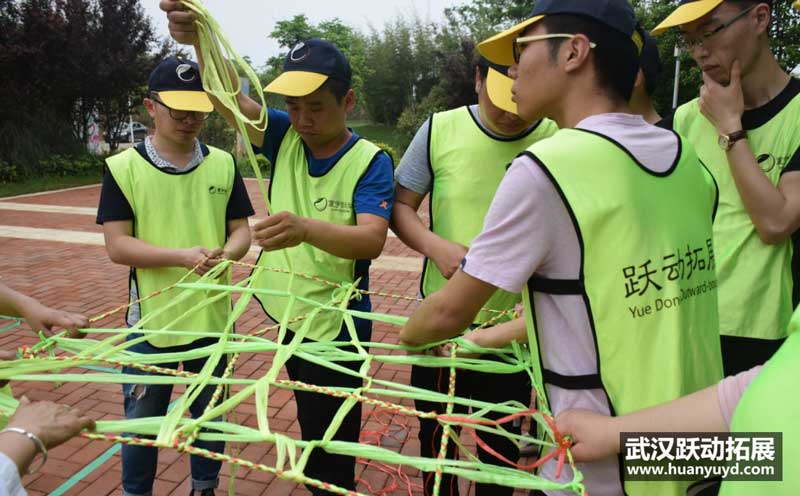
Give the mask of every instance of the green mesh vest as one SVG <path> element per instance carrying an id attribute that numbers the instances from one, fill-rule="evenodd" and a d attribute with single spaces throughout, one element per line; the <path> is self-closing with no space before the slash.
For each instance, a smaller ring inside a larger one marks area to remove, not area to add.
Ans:
<path id="1" fill-rule="evenodd" d="M 782 481 L 724 481 L 719 496 L 743 496 L 758 495 L 781 496 L 796 496 L 800 488 L 800 427 L 797 422 L 800 417 L 800 404 L 797 394 L 800 389 L 800 335 L 797 331 L 800 327 L 800 310 L 796 310 L 792 317 L 788 328 L 789 336 L 782 346 L 764 366 L 745 391 L 734 412 L 731 425 L 731 432 L 783 432 L 783 464 Z"/>
<path id="2" fill-rule="evenodd" d="M 795 255 L 791 239 L 776 245 L 767 245 L 761 241 L 745 208 L 733 179 L 725 152 L 718 146 L 718 134 L 715 128 L 699 111 L 697 99 L 680 107 L 675 114 L 673 127 L 693 144 L 700 159 L 714 176 L 720 191 L 719 209 L 714 224 L 714 238 L 717 254 L 717 271 L 719 283 L 720 329 L 722 335 L 766 339 L 784 338 L 794 306 L 799 302 L 793 294 L 798 294 L 797 280 L 798 274 L 792 270 L 792 260 Z M 759 127 L 747 130 L 747 141 L 761 168 L 772 184 L 777 186 L 783 169 L 800 146 L 800 127 L 796 125 L 800 109 L 800 97 L 795 97 L 774 117 Z"/>
<path id="3" fill-rule="evenodd" d="M 226 211 L 235 175 L 234 161 L 230 154 L 209 146 L 210 153 L 199 166 L 186 173 L 173 173 L 162 171 L 146 160 L 133 148 L 106 159 L 109 169 L 134 212 L 133 231 L 136 238 L 156 246 L 168 248 L 189 248 L 200 245 L 211 249 L 224 247 L 227 231 Z M 223 298 L 210 305 L 192 310 L 194 306 L 215 295 L 205 291 L 194 292 L 186 301 L 164 310 L 173 301 L 180 290 L 172 290 L 140 303 L 142 328 L 150 330 L 162 329 L 209 332 L 223 331 L 231 308 L 230 297 Z M 135 282 L 140 299 L 177 282 L 188 270 L 180 267 L 131 268 L 131 277 Z M 153 346 L 162 347 L 176 346 L 191 343 L 195 338 L 171 335 L 152 336 L 148 340 Z M 185 282 L 194 282 L 200 277 L 192 273 Z"/>
<path id="4" fill-rule="evenodd" d="M 300 216 L 343 225 L 356 225 L 356 214 L 352 204 L 358 182 L 381 149 L 364 139 L 358 139 L 355 143 L 326 174 L 317 177 L 310 174 L 302 139 L 294 129 L 290 127 L 281 143 L 269 189 L 269 197 L 273 212 L 287 211 Z M 338 284 L 354 283 L 355 261 L 334 256 L 307 243 L 285 249 L 295 272 Z M 338 337 L 344 316 L 338 311 L 325 310 L 316 315 L 306 337 L 318 341 L 329 341 Z M 305 277 L 295 277 L 291 289 L 292 294 L 326 304 L 334 301 L 334 286 Z M 287 273 L 263 270 L 257 278 L 254 286 L 279 291 L 288 291 L 290 279 Z M 255 295 L 268 315 L 277 322 L 283 318 L 290 299 L 280 296 Z M 289 271 L 284 255 L 280 251 L 262 252 L 258 260 L 258 265 L 274 269 Z M 296 300 L 289 313 L 289 319 L 307 315 L 316 308 L 313 304 Z M 288 324 L 288 328 L 295 331 L 302 325 L 302 321 Z"/>
<path id="5" fill-rule="evenodd" d="M 536 315 L 538 294 L 581 296 L 593 334 L 599 368 L 594 375 L 565 376 L 549 368 L 548 345 L 537 335 L 531 337 L 542 358 L 544 383 L 568 389 L 603 389 L 614 415 L 621 415 L 672 400 L 716 383 L 722 377 L 712 236 L 712 221 L 717 191 L 709 174 L 699 164 L 692 148 L 683 144 L 681 154 L 670 170 L 658 175 L 640 165 L 627 150 L 600 134 L 568 128 L 531 147 L 526 153 L 539 163 L 561 196 L 570 215 L 581 246 L 580 279 L 550 279 L 534 274 L 527 285 L 526 315 Z M 688 484 L 668 483 L 626 483 L 628 496 L 675 496 L 682 494 Z"/>
<path id="6" fill-rule="evenodd" d="M 554 122 L 544 118 L 537 126 L 524 136 L 514 140 L 506 140 L 489 136 L 478 124 L 467 106 L 435 114 L 431 117 L 430 126 L 429 157 L 433 179 L 430 197 L 430 228 L 436 234 L 447 240 L 469 247 L 474 239 L 482 230 L 484 219 L 509 164 L 518 154 L 534 143 L 555 134 L 557 127 Z M 434 263 L 425 258 L 421 288 L 424 297 L 444 287 L 446 280 Z M 512 310 L 521 296 L 498 289 L 483 307 L 498 311 Z M 476 316 L 475 323 L 480 324 L 496 317 L 495 313 L 482 311 Z M 499 324 L 512 318 L 505 317 L 494 321 Z"/>

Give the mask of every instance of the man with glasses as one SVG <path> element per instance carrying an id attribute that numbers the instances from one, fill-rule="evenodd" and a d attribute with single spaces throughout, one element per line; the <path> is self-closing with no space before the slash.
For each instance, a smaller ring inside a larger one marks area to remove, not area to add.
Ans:
<path id="1" fill-rule="evenodd" d="M 528 20 L 479 44 L 479 49 L 492 63 L 511 64 L 514 97 L 520 117 L 531 120 L 546 116 L 555 120 L 561 131 L 533 145 L 511 164 L 497 191 L 481 232 L 471 245 L 463 265 L 440 291 L 428 297 L 402 330 L 401 339 L 416 346 L 458 336 L 497 289 L 523 293 L 527 324 L 516 321 L 466 334 L 465 338 L 487 349 L 533 338 L 539 351 L 547 403 L 554 415 L 567 408 L 580 408 L 615 416 L 677 398 L 715 383 L 721 378 L 715 274 L 713 268 L 712 221 L 717 195 L 711 176 L 699 163 L 693 148 L 676 134 L 647 123 L 641 115 L 633 115 L 629 103 L 637 75 L 642 39 L 633 10 L 626 0 L 538 0 Z M 623 481 L 617 456 L 581 465 L 588 493 L 594 496 L 682 495 L 687 484 L 672 482 L 631 483 Z M 553 459 L 540 470 L 543 478 L 555 480 L 557 462 Z M 678 261 L 688 246 L 694 257 L 691 267 Z M 558 480 L 570 481 L 569 472 Z"/>
<path id="2" fill-rule="evenodd" d="M 420 291 L 424 297 L 438 291 L 457 270 L 472 240 L 480 231 L 491 202 L 509 163 L 530 145 L 554 134 L 558 127 L 547 118 L 532 123 L 516 115 L 516 104 L 511 101 L 511 80 L 507 75 L 508 67 L 492 64 L 483 57 L 476 57 L 473 65 L 478 103 L 435 114 L 419 129 L 402 159 L 396 173 L 395 206 L 392 218 L 393 228 L 403 242 L 425 255 Z M 512 374 L 496 374 L 460 369 L 456 381 L 457 395 L 491 403 L 514 401 L 528 404 L 531 394 L 530 378 L 525 371 Z M 474 321 L 475 326 L 504 322 L 513 318 L 514 307 L 521 300 L 519 295 L 499 290 L 486 305 L 489 310 L 510 312 L 504 316 L 489 312 L 481 312 Z M 411 385 L 445 393 L 448 387 L 448 374 L 441 369 L 413 365 L 411 373 Z M 436 419 L 420 419 L 420 452 L 423 457 L 435 458 L 440 450 L 442 426 Z M 519 447 L 510 439 L 478 431 L 478 435 L 493 451 L 514 462 L 519 458 Z M 514 489 L 480 482 L 476 487 L 476 495 L 510 496 Z M 444 473 L 441 484 L 442 494 L 458 495 L 458 478 Z M 430 193 L 430 226 L 424 224 L 417 211 L 424 197 Z M 419 400 L 415 403 L 418 410 L 444 412 L 446 404 Z M 486 463 L 506 464 L 488 450 L 478 446 L 478 457 Z M 435 472 L 427 472 L 423 474 L 425 495 L 433 494 Z M 458 450 L 454 443 L 449 443 L 447 458 L 458 459 Z M 521 425 L 507 427 L 508 432 L 519 434 Z M 485 359 L 500 360 L 493 355 L 483 355 Z M 455 412 L 463 411 L 457 405 Z M 498 419 L 501 414 L 490 416 Z"/>
<path id="3" fill-rule="evenodd" d="M 140 144 L 108 159 L 96 221 L 103 226 L 108 254 L 112 261 L 130 267 L 129 296 L 131 304 L 178 281 L 192 268 L 196 271 L 186 281 L 193 282 L 223 259 L 239 260 L 250 248 L 250 232 L 247 220 L 254 212 L 241 177 L 230 154 L 199 142 L 197 138 L 213 107 L 203 89 L 197 64 L 171 56 L 159 64 L 149 77 L 149 97 L 143 102 L 154 123 L 155 133 Z M 131 305 L 126 317 L 127 325 L 132 328 L 143 318 L 142 328 L 200 332 L 223 332 L 232 306 L 229 296 L 201 308 L 192 308 L 203 301 L 205 295 L 198 293 L 164 311 L 156 312 L 176 298 L 173 291 Z M 157 469 L 158 449 L 149 447 L 123 445 L 122 450 L 122 483 L 124 496 L 151 495 Z M 125 414 L 128 419 L 163 416 L 167 413 L 172 387 L 165 385 L 124 384 L 123 388 Z M 180 352 L 216 344 L 217 339 L 172 335 L 149 335 L 146 341 L 130 346 L 130 351 L 146 354 Z M 219 480 L 220 462 L 191 455 L 192 491 L 205 496 L 213 495 Z M 203 413 L 216 387 L 208 385 L 189 408 L 195 419 Z M 200 372 L 207 361 L 202 358 L 183 362 L 183 371 Z M 196 441 L 196 446 L 220 453 L 224 452 L 224 442 Z M 220 377 L 227 365 L 224 356 L 213 371 Z M 125 374 L 146 374 L 139 370 L 125 367 Z M 160 363 L 160 367 L 177 368 L 177 363 Z M 128 338 L 142 337 L 138 332 Z"/>
<path id="4" fill-rule="evenodd" d="M 719 290 L 721 344 L 726 375 L 732 375 L 766 362 L 783 343 L 793 309 L 800 302 L 799 257 L 796 232 L 800 224 L 800 130 L 796 123 L 800 107 L 800 82 L 792 78 L 781 68 L 769 46 L 769 32 L 772 1 L 737 0 L 698 0 L 685 2 L 652 31 L 658 34 L 672 27 L 679 27 L 683 46 L 702 69 L 704 83 L 698 98 L 678 108 L 674 116 L 674 129 L 692 142 L 700 158 L 713 174 L 720 190 L 719 212 L 714 223 L 714 234 Z"/>

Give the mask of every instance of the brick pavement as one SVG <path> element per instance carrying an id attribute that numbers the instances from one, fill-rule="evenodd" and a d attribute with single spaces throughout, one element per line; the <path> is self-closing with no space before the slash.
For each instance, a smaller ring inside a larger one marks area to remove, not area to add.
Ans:
<path id="1" fill-rule="evenodd" d="M 128 269 L 110 262 L 102 245 L 70 237 L 76 233 L 94 234 L 95 239 L 102 231 L 94 222 L 92 211 L 99 199 L 99 185 L 0 200 L 0 241 L 3 247 L 0 259 L 0 276 L 5 283 L 52 306 L 93 316 L 114 308 L 126 301 Z M 77 406 L 99 420 L 119 419 L 122 415 L 122 395 L 118 384 L 67 383 L 57 387 L 49 383 L 17 382 L 13 384 L 16 396 L 24 394 L 34 400 L 50 400 Z M 52 451 L 46 466 L 37 473 L 23 478 L 30 495 L 49 494 L 113 446 L 102 442 L 74 439 Z M 383 252 L 394 262 L 383 266 L 404 270 L 372 269 L 371 288 L 376 291 L 414 296 L 418 289 L 421 258 L 396 238 L 390 236 Z M 158 495 L 187 495 L 190 487 L 188 456 L 162 450 L 154 493 Z M 117 451 L 104 463 L 84 477 L 64 494 L 87 495 L 120 495 L 120 459 Z M 235 482 L 235 494 L 276 496 L 310 494 L 302 488 L 263 472 L 239 470 Z M 299 436 L 293 397 L 289 391 L 274 389 L 270 396 L 270 417 L 272 428 Z M 272 361 L 270 357 L 249 354 L 241 356 L 235 377 L 259 377 Z M 404 453 L 417 454 L 416 421 L 408 418 L 408 427 L 395 440 L 383 439 Z M 415 306 L 413 302 L 377 297 L 373 300 L 374 311 L 408 316 Z M 36 341 L 29 329 L 24 326 L 0 336 L 0 349 L 13 349 Z M 266 444 L 245 445 L 241 454 L 247 460 L 275 465 L 274 447 Z M 374 377 L 407 383 L 411 374 L 407 368 L 390 365 L 380 365 L 373 368 Z M 238 323 L 240 329 L 256 329 L 267 325 L 260 309 L 252 303 Z M 360 465 L 358 472 L 373 488 L 382 489 L 392 484 L 388 474 Z M 256 426 L 254 398 L 249 398 L 236 411 L 237 421 L 245 425 Z M 60 230 L 47 233 L 46 239 L 24 239 L 27 235 L 3 233 L 9 227 Z M 373 341 L 396 342 L 396 329 L 384 324 L 375 323 Z M 258 212 L 265 211 L 254 180 L 246 184 Z M 118 314 L 97 323 L 96 327 L 119 327 L 124 323 Z M 370 409 L 365 407 L 364 428 L 375 427 Z M 224 465 L 221 489 L 227 488 L 230 467 Z M 400 482 L 399 489 L 387 494 L 408 494 L 408 488 Z M 238 267 L 233 275 L 236 281 L 246 273 Z M 414 483 L 418 482 L 415 473 L 406 469 Z M 79 207 L 66 213 L 59 207 Z M 252 252 L 245 260 L 255 261 Z M 366 484 L 360 484 L 359 489 L 366 492 Z"/>

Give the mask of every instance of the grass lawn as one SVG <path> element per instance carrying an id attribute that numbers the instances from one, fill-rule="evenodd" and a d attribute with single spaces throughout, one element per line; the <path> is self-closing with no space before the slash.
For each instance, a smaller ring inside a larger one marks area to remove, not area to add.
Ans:
<path id="1" fill-rule="evenodd" d="M 396 130 L 392 127 L 384 126 L 379 124 L 375 124 L 364 121 L 352 121 L 347 124 L 361 136 L 373 142 L 382 142 L 394 148 L 396 152 L 402 155 L 408 145 L 406 141 L 397 134 Z"/>
<path id="2" fill-rule="evenodd" d="M 93 174 L 86 176 L 64 177 L 41 177 L 28 179 L 12 183 L 6 183 L 0 184 L 0 198 L 19 195 L 29 193 L 39 192 L 92 184 L 98 184 L 102 182 L 102 177 L 97 174 Z"/>

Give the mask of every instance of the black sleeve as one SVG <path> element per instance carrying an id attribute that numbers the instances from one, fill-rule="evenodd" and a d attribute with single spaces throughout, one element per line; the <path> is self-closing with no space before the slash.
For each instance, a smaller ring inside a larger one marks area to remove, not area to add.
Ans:
<path id="1" fill-rule="evenodd" d="M 102 224 L 109 221 L 117 221 L 134 220 L 134 214 L 131 206 L 108 169 L 107 168 L 104 175 L 96 221 L 97 224 Z"/>
<path id="2" fill-rule="evenodd" d="M 781 174 L 788 172 L 796 171 L 800 171 L 800 149 L 799 147 L 784 168 Z"/>
<path id="3" fill-rule="evenodd" d="M 228 202 L 226 212 L 226 220 L 232 220 L 250 217 L 255 214 L 242 177 L 237 169 L 235 173 L 232 190 Z"/>

